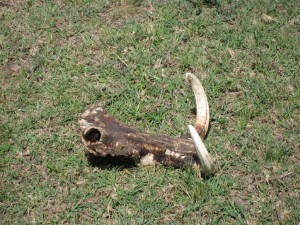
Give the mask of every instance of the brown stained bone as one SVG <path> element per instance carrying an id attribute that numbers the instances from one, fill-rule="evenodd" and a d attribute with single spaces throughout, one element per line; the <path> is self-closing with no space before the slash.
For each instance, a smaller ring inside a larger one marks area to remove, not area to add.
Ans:
<path id="1" fill-rule="evenodd" d="M 201 170 L 204 176 L 210 176 L 214 171 L 214 167 L 212 159 L 200 137 L 205 138 L 207 134 L 209 123 L 209 109 L 206 95 L 201 83 L 195 75 L 191 73 L 187 73 L 186 78 L 189 82 L 195 95 L 197 114 L 195 128 L 189 124 L 190 133 L 193 140 L 188 139 L 176 138 L 163 135 L 152 134 L 139 131 L 122 123 L 109 114 L 98 104 L 93 105 L 86 109 L 78 121 L 80 126 L 81 138 L 84 145 L 86 154 L 90 160 L 98 159 L 104 163 L 109 160 L 117 161 L 121 160 L 127 162 L 145 165 L 149 165 L 157 163 L 165 165 L 171 165 L 180 167 L 186 164 L 198 165 L 201 164 Z"/>
<path id="2" fill-rule="evenodd" d="M 193 141 L 188 139 L 176 138 L 163 135 L 152 134 L 144 132 L 141 132 L 133 128 L 127 126 L 109 114 L 98 103 L 87 108 L 78 121 L 80 126 L 81 139 L 85 147 L 85 152 L 88 156 L 99 157 L 103 157 L 108 156 L 117 157 L 119 156 L 135 160 L 136 164 L 148 165 L 157 163 L 165 165 L 170 165 L 180 167 L 188 163 L 195 164 L 199 164 L 199 162 Z"/>

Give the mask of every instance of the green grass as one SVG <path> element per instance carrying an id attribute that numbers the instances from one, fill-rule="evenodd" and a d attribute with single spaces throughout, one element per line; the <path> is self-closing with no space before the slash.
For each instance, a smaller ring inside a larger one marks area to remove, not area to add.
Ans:
<path id="1" fill-rule="evenodd" d="M 299 120 L 300 112 L 299 51 L 299 3 L 293 0 L 251 1 L 224 0 L 214 1 L 143 1 L 139 0 L 117 1 L 74 1 L 0 1 L 0 154 L 1 160 L 0 207 L 0 220 L 2 224 L 218 224 L 297 224 L 300 220 L 300 185 Z M 88 165 L 78 133 L 77 119 L 86 106 L 100 101 L 109 112 L 127 124 L 144 131 L 178 136 L 187 132 L 187 125 L 194 122 L 194 98 L 184 79 L 184 72 L 193 72 L 201 79 L 208 97 L 211 113 L 211 129 L 205 144 L 215 160 L 218 171 L 211 179 L 202 180 L 192 168 L 177 169 L 160 166 L 148 167 L 102 169 Z"/>

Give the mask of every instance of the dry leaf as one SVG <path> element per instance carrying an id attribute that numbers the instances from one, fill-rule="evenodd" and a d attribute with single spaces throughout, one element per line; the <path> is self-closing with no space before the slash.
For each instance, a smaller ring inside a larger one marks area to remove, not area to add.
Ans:
<path id="1" fill-rule="evenodd" d="M 106 207 L 107 211 L 107 213 L 109 216 L 110 217 L 113 210 L 113 208 L 111 202 L 107 205 L 107 209 Z"/>
<path id="2" fill-rule="evenodd" d="M 30 156 L 30 152 L 29 149 L 25 148 L 27 149 L 25 149 L 21 152 L 18 153 L 17 158 L 27 157 Z"/>
<path id="3" fill-rule="evenodd" d="M 159 69 L 161 67 L 162 61 L 163 60 L 159 59 L 155 62 L 154 67 L 154 69 Z"/>
<path id="4" fill-rule="evenodd" d="M 79 179 L 76 183 L 77 186 L 80 186 L 86 183 L 86 180 L 84 179 Z"/>
<path id="5" fill-rule="evenodd" d="M 227 49 L 227 50 L 229 53 L 231 57 L 231 58 L 235 59 L 236 58 L 236 54 L 234 50 L 230 48 Z"/>
<path id="6" fill-rule="evenodd" d="M 275 22 L 276 20 L 276 19 L 266 14 L 262 14 L 262 16 L 261 17 L 264 22 Z"/>

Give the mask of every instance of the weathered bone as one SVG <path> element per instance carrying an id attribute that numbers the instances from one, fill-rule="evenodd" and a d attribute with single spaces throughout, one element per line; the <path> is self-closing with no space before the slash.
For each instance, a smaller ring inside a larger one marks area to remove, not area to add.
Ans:
<path id="1" fill-rule="evenodd" d="M 87 156 L 100 157 L 121 157 L 130 160 L 134 160 L 136 164 L 149 165 L 157 163 L 165 165 L 170 165 L 180 167 L 186 164 L 201 164 L 203 175 L 210 175 L 213 171 L 213 166 L 212 161 L 199 135 L 190 128 L 191 135 L 194 140 L 166 136 L 141 132 L 124 124 L 109 114 L 98 104 L 94 104 L 86 109 L 80 117 L 79 122 L 81 137 L 83 143 L 85 147 L 85 152 Z M 197 107 L 197 116 L 199 112 L 200 117 L 205 114 L 209 119 L 209 112 L 201 112 L 201 110 L 209 110 L 204 90 L 201 96 L 195 97 L 198 102 L 202 103 L 206 101 L 206 107 Z M 187 74 L 187 78 L 190 82 L 195 94 L 199 92 L 195 89 L 200 85 L 202 88 L 200 81 L 192 74 Z M 201 122 L 205 121 L 205 127 L 208 123 L 206 120 L 198 120 L 198 128 L 201 128 Z M 206 135 L 207 128 L 203 128 L 201 133 Z"/>
<path id="2" fill-rule="evenodd" d="M 199 80 L 194 74 L 190 73 L 186 73 L 186 78 L 190 83 L 191 86 L 194 93 L 196 104 L 196 117 L 195 128 L 199 134 L 203 139 L 206 137 L 209 125 L 209 108 L 207 98 L 204 89 Z"/>
<path id="3" fill-rule="evenodd" d="M 109 114 L 97 104 L 96 104 L 89 107 L 81 116 L 79 122 L 81 133 L 81 138 L 85 148 L 86 154 L 90 154 L 101 157 L 110 156 L 121 156 L 130 158 L 143 165 L 147 165 L 155 163 L 160 163 L 166 165 L 182 166 L 185 162 L 198 163 L 197 154 L 192 140 L 171 137 L 163 135 L 159 135 L 142 132 L 127 126 Z"/>
<path id="4" fill-rule="evenodd" d="M 214 167 L 213 162 L 205 146 L 197 132 L 195 128 L 191 125 L 189 125 L 189 130 L 192 138 L 194 142 L 195 146 L 197 152 L 201 163 L 202 168 L 202 173 L 206 176 L 207 176 L 211 175 L 214 171 Z"/>

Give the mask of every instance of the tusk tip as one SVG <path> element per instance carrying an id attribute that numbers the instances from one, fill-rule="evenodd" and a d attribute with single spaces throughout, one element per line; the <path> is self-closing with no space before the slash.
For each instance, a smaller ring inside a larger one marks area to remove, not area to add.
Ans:
<path id="1" fill-rule="evenodd" d="M 210 155 L 207 150 L 199 135 L 194 127 L 195 126 L 189 125 L 188 127 L 196 149 L 198 156 L 200 160 L 202 173 L 206 176 L 209 176 L 213 174 L 214 172 L 214 167 L 213 162 Z"/>
<path id="2" fill-rule="evenodd" d="M 194 79 L 192 78 L 196 76 L 192 73 L 189 72 L 185 74 L 187 80 L 189 80 Z"/>
<path id="3" fill-rule="evenodd" d="M 196 103 L 196 118 L 195 127 L 197 131 L 203 139 L 207 136 L 207 134 L 209 126 L 209 108 L 207 99 L 204 88 L 203 87 L 199 79 L 192 73 L 189 72 L 185 74 L 186 78 L 193 90 Z"/>

